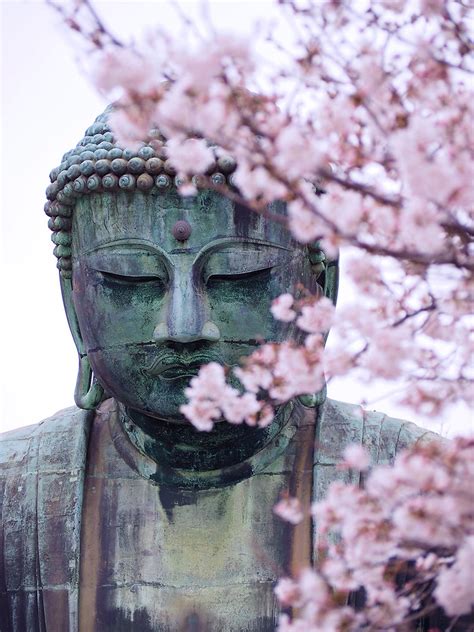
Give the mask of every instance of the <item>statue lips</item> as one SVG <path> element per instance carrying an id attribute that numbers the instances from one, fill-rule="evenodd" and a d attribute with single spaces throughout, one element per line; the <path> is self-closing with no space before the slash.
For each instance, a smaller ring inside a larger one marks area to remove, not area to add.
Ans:
<path id="1" fill-rule="evenodd" d="M 160 372 L 154 373 L 156 375 L 162 380 L 168 381 L 172 381 L 177 380 L 183 378 L 189 378 L 197 375 L 201 364 L 186 365 L 184 364 L 172 364 L 174 365 L 169 365 L 163 368 Z"/>
<path id="2" fill-rule="evenodd" d="M 194 354 L 172 353 L 168 351 L 159 354 L 148 367 L 143 370 L 150 375 L 158 377 L 162 380 L 167 381 L 172 381 L 184 378 L 189 378 L 197 375 L 202 365 L 212 362 L 216 362 L 220 364 L 225 365 L 221 358 L 212 353 L 192 353 Z"/>

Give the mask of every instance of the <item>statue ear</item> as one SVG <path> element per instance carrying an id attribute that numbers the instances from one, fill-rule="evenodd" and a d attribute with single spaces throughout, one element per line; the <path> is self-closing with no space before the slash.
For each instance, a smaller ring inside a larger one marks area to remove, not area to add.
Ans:
<path id="1" fill-rule="evenodd" d="M 60 283 L 63 302 L 68 323 L 78 354 L 81 356 L 85 355 L 84 345 L 73 300 L 72 291 L 72 278 L 65 278 L 60 274 Z"/>
<path id="2" fill-rule="evenodd" d="M 317 276 L 318 284 L 322 287 L 324 295 L 332 301 L 335 306 L 337 299 L 339 280 L 339 257 L 337 256 L 330 260 L 316 242 L 316 244 L 309 246 L 309 256 L 312 270 Z"/>
<path id="3" fill-rule="evenodd" d="M 324 283 L 323 287 L 325 296 L 327 297 L 336 305 L 338 293 L 339 281 L 339 257 L 337 256 L 336 258 L 326 261 L 325 269 L 324 274 Z"/>
<path id="4" fill-rule="evenodd" d="M 337 300 L 339 277 L 339 258 L 337 256 L 332 259 L 328 259 L 318 243 L 309 246 L 309 255 L 311 267 L 314 274 L 317 275 L 317 281 L 323 290 L 323 294 L 332 301 L 335 306 Z M 302 406 L 313 408 L 324 403 L 327 395 L 326 383 L 318 393 L 297 396 Z M 329 332 L 324 335 L 326 341 Z"/>
<path id="5" fill-rule="evenodd" d="M 87 410 L 95 409 L 103 399 L 104 395 L 104 390 L 93 375 L 89 360 L 84 345 L 73 300 L 72 289 L 72 279 L 60 276 L 61 291 L 65 310 L 69 326 L 79 357 L 79 366 L 77 379 L 74 394 L 75 403 L 79 408 Z"/>

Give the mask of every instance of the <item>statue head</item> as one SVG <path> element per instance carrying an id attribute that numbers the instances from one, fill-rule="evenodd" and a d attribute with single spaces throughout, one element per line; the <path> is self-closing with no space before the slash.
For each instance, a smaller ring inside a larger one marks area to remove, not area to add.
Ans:
<path id="1" fill-rule="evenodd" d="M 197 194 L 185 197 L 179 194 L 176 177 L 159 139 L 134 151 L 118 147 L 108 126 L 106 110 L 87 131 L 74 150 L 66 153 L 60 166 L 51 172 L 46 207 L 59 268 L 65 309 L 79 355 L 80 365 L 75 402 L 82 408 L 95 408 L 104 391 L 128 408 L 156 419 L 180 420 L 179 406 L 184 402 L 183 389 L 202 364 L 212 361 L 231 367 L 263 341 L 298 340 L 296 326 L 274 320 L 269 311 L 272 300 L 284 292 L 295 293 L 300 285 L 335 299 L 337 290 L 337 266 L 327 261 L 319 248 L 297 243 L 283 224 L 251 211 L 209 187 L 209 183 L 234 185 L 231 177 L 236 165 L 230 157 L 217 157 L 205 179 L 196 175 Z M 275 201 L 269 209 L 276 217 L 285 218 L 285 203 Z"/>

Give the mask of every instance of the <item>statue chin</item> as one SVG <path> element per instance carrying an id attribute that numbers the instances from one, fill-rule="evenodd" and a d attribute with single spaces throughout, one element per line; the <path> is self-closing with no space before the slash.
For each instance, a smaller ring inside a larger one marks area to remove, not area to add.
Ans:
<path id="1" fill-rule="evenodd" d="M 157 423 L 164 421 L 179 424 L 189 423 L 180 411 L 180 406 L 186 403 L 186 398 L 183 391 L 189 383 L 189 378 L 183 378 L 174 382 L 172 386 L 164 385 L 157 378 L 148 390 L 143 388 L 143 384 L 133 388 L 134 383 L 133 374 L 129 376 L 128 383 L 114 377 L 110 380 L 99 371 L 96 375 L 105 388 L 106 393 L 126 409 L 147 417 Z"/>
<path id="2" fill-rule="evenodd" d="M 198 374 L 200 366 L 220 358 L 222 363 L 228 366 L 237 364 L 237 358 L 244 354 L 242 345 L 238 345 L 236 350 L 230 343 L 226 348 L 221 344 L 219 353 L 201 352 L 201 363 L 190 368 L 182 367 L 181 354 L 176 353 L 173 363 L 169 363 L 164 367 L 158 367 L 154 359 L 162 356 L 160 346 L 156 344 L 149 344 L 144 352 L 141 345 L 124 345 L 117 347 L 92 351 L 88 353 L 94 374 L 106 393 L 129 411 L 134 411 L 159 423 L 160 420 L 177 424 L 189 423 L 180 411 L 180 407 L 187 402 L 185 391 L 193 377 Z M 229 383 L 235 388 L 242 390 L 242 386 L 236 378 L 230 373 Z M 247 356 L 253 349 L 249 347 L 244 350 Z"/>

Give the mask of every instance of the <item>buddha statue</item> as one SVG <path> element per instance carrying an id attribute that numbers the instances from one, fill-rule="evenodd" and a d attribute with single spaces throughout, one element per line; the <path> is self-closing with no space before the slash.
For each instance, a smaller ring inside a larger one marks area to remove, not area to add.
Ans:
<path id="1" fill-rule="evenodd" d="M 2 504 L 0 584 L 0 632 L 267 632 L 274 630 L 280 609 L 273 591 L 277 578 L 312 564 L 319 526 L 307 518 L 295 526 L 283 522 L 271 509 L 283 494 L 295 495 L 305 504 L 320 499 L 334 479 L 358 480 L 360 474 L 336 468 L 345 446 L 356 441 L 366 446 L 375 463 L 390 462 L 399 449 L 434 436 L 416 425 L 326 398 L 325 392 L 298 398 L 277 409 L 273 423 L 264 428 L 218 422 L 211 432 L 198 432 L 180 414 L 184 389 L 201 365 L 214 361 L 231 368 L 263 341 L 298 340 L 296 327 L 273 319 L 269 311 L 271 300 L 285 292 L 293 292 L 299 283 L 336 301 L 338 262 L 328 260 L 318 247 L 298 244 L 282 224 L 251 212 L 195 179 L 196 195 L 180 197 L 174 172 L 160 148 L 160 138 L 134 151 L 118 147 L 108 125 L 107 111 L 87 130 L 86 135 L 51 173 L 46 206 L 58 266 L 65 310 L 80 360 L 74 407 L 62 410 L 38 424 L 3 434 L 0 446 Z M 232 184 L 233 160 L 220 156 L 206 175 L 213 184 Z M 274 203 L 271 212 L 284 215 L 284 203 Z"/>

